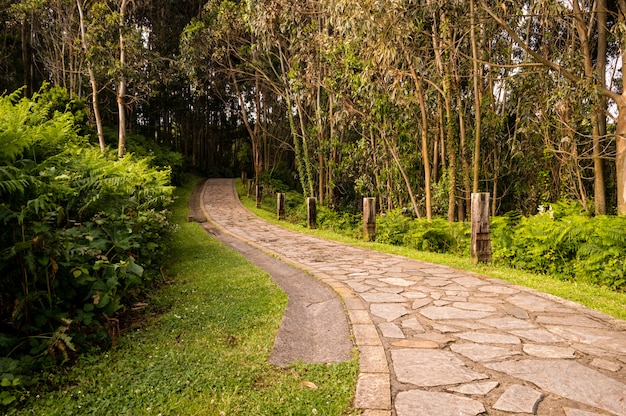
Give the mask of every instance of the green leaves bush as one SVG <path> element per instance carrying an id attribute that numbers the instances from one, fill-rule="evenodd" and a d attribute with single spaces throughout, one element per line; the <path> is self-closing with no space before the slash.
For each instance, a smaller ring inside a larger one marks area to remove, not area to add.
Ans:
<path id="1" fill-rule="evenodd" d="M 20 99 L 20 92 L 0 98 L 0 295 L 2 300 L 0 311 L 0 355 L 11 358 L 32 357 L 29 368 L 63 363 L 73 359 L 77 350 L 91 344 L 100 345 L 107 339 L 106 323 L 134 299 L 146 284 L 159 279 L 161 260 L 167 250 L 163 238 L 174 229 L 168 221 L 166 208 L 171 201 L 170 169 L 154 169 L 149 158 L 139 158 L 129 154 L 122 159 L 103 153 L 89 142 L 88 137 L 80 135 L 74 114 L 55 110 L 80 108 L 79 104 L 62 106 L 58 102 L 65 96 L 56 89 L 41 92 L 30 99 Z M 15 386 L 2 387 L 0 399 L 4 402 L 16 397 L 10 392 Z M 2 379 L 12 380 L 1 367 Z"/>
<path id="2" fill-rule="evenodd" d="M 532 217 L 507 216 L 494 219 L 492 223 L 494 254 L 494 260 L 518 268 L 559 276 L 564 279 L 575 280 L 608 287 L 614 290 L 625 290 L 626 284 L 626 217 L 603 216 L 591 217 L 576 203 L 564 203 L 556 203 Z"/>
<path id="3" fill-rule="evenodd" d="M 386 213 L 377 219 L 377 235 L 376 239 L 378 242 L 409 247 L 422 251 L 459 253 L 460 254 L 468 254 L 470 229 L 468 223 L 448 223 L 445 219 L 437 218 L 430 221 L 412 218 L 402 209 L 397 209 Z"/>

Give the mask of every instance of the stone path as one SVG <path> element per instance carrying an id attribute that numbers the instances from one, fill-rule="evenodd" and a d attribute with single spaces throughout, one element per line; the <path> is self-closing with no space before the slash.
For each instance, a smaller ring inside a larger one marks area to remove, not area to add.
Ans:
<path id="1" fill-rule="evenodd" d="M 290 264 L 308 271 L 335 290 L 343 299 L 359 355 L 360 368 L 354 405 L 367 416 L 448 416 L 533 414 L 556 416 L 626 415 L 626 323 L 561 299 L 501 281 L 446 267 L 364 249 L 296 233 L 268 223 L 251 214 L 239 203 L 231 179 L 214 179 L 206 182 L 202 200 L 204 214 L 224 231 Z"/>

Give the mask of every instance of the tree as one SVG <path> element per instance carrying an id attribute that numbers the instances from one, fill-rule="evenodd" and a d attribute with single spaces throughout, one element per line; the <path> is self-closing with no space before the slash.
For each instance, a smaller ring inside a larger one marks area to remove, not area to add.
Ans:
<path id="1" fill-rule="evenodd" d="M 626 92 L 619 93 L 607 88 L 604 80 L 606 56 L 593 55 L 592 42 L 595 39 L 598 54 L 606 51 L 607 15 L 606 3 L 601 0 L 596 0 L 589 3 L 573 0 L 571 9 L 560 3 L 553 4 L 546 11 L 557 10 L 562 18 L 558 20 L 555 15 L 550 16 L 558 21 L 561 27 L 575 29 L 578 47 L 582 48 L 582 73 L 576 71 L 576 66 L 580 61 L 569 59 L 557 59 L 556 51 L 551 55 L 543 52 L 550 50 L 542 39 L 528 35 L 524 41 L 524 34 L 519 32 L 524 29 L 525 25 L 515 25 L 515 21 L 526 20 L 530 22 L 534 19 L 541 18 L 544 23 L 548 21 L 546 12 L 533 18 L 530 14 L 522 14 L 510 23 L 487 4 L 485 0 L 481 0 L 481 6 L 488 14 L 534 62 L 544 65 L 556 75 L 566 79 L 578 88 L 592 88 L 589 98 L 594 104 L 591 119 L 593 130 L 594 192 L 597 214 L 606 213 L 606 205 L 602 159 L 607 156 L 603 153 L 601 141 L 601 128 L 605 123 L 599 120 L 605 117 L 606 108 L 602 108 L 606 103 L 595 94 L 599 94 L 614 101 L 618 110 L 615 138 L 616 147 L 617 195 L 617 209 L 620 214 L 626 214 L 626 137 Z M 625 22 L 626 0 L 618 0 L 616 9 L 612 11 L 616 22 Z M 626 51 L 623 35 L 618 34 L 620 53 L 622 60 Z"/>

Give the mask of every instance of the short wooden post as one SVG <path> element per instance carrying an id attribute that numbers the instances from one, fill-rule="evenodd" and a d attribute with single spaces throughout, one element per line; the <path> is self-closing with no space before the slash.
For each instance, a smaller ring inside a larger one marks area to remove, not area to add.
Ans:
<path id="1" fill-rule="evenodd" d="M 278 220 L 284 220 L 285 216 L 285 194 L 283 193 L 277 193 L 277 216 Z"/>
<path id="2" fill-rule="evenodd" d="M 376 199 L 372 197 L 364 197 L 363 200 L 363 222 L 364 226 L 363 231 L 363 236 L 365 241 L 374 241 L 376 237 Z"/>
<path id="3" fill-rule="evenodd" d="M 247 197 L 251 197 L 254 187 L 254 180 L 250 179 L 248 179 L 247 188 Z"/>
<path id="4" fill-rule="evenodd" d="M 246 184 L 247 182 L 247 172 L 243 170 L 241 172 L 241 176 L 242 184 Z"/>
<path id="5" fill-rule="evenodd" d="M 491 262 L 492 256 L 490 237 L 489 201 L 490 193 L 472 193 L 471 198 L 471 258 L 473 263 L 484 263 Z"/>
<path id="6" fill-rule="evenodd" d="M 307 227 L 313 229 L 317 227 L 316 218 L 316 198 L 314 197 L 308 197 L 306 198 L 307 210 Z"/>
<path id="7" fill-rule="evenodd" d="M 256 208 L 260 208 L 262 204 L 262 200 L 263 186 L 261 185 L 257 185 L 256 188 Z"/>

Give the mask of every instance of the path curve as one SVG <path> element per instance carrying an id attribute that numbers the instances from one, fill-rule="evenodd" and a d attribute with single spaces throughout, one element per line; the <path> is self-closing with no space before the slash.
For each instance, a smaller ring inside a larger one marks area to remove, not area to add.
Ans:
<path id="1" fill-rule="evenodd" d="M 359 373 L 354 406 L 363 410 L 365 416 L 435 416 L 532 414 L 558 416 L 626 415 L 626 323 L 568 301 L 502 281 L 447 267 L 382 253 L 297 233 L 268 223 L 246 210 L 236 196 L 233 179 L 210 179 L 204 185 L 200 205 L 205 216 L 230 235 L 310 273 L 336 291 L 343 299 L 359 354 Z"/>

